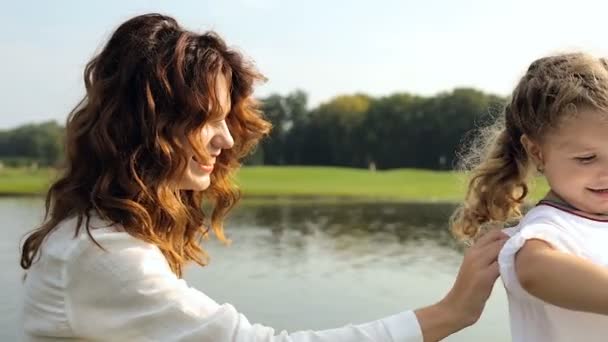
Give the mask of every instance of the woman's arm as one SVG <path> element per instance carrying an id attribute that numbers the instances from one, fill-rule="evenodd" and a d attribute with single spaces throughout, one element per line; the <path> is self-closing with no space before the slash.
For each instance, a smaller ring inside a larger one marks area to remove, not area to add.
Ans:
<path id="1" fill-rule="evenodd" d="M 66 270 L 68 291 L 66 307 L 71 325 L 77 335 L 85 338 L 106 340 L 152 340 L 175 341 L 189 340 L 208 341 L 323 342 L 354 342 L 371 341 L 402 342 L 437 341 L 474 323 L 479 317 L 498 274 L 496 267 L 496 256 L 506 237 L 501 232 L 491 232 L 486 235 L 465 253 L 465 257 L 454 285 L 446 297 L 437 304 L 412 312 L 408 311 L 368 323 L 321 331 L 301 331 L 290 334 L 257 324 L 252 324 L 229 304 L 219 305 L 203 293 L 191 287 L 172 273 L 159 250 L 124 234 L 108 234 L 95 238 L 107 250 L 103 251 L 85 238 L 81 246 L 72 253 Z"/>
<path id="2" fill-rule="evenodd" d="M 608 268 L 599 266 L 581 258 L 561 252 L 555 249 L 548 243 L 538 239 L 531 239 L 520 249 L 515 258 L 515 268 L 519 282 L 525 290 L 534 296 L 546 302 L 569 310 L 582 311 L 608 315 Z"/>
<path id="3" fill-rule="evenodd" d="M 498 254 L 508 237 L 497 229 L 489 232 L 482 237 L 466 252 L 456 280 L 452 288 L 446 297 L 438 303 L 415 311 L 424 337 L 424 342 L 438 341 L 475 323 L 480 317 L 486 302 L 490 295 L 494 284 L 499 274 L 497 259 Z"/>
<path id="4" fill-rule="evenodd" d="M 243 342 L 247 341 L 266 342 L 421 342 L 423 337 L 416 317 L 412 311 L 406 311 L 368 323 L 356 325 L 349 324 L 340 328 L 318 331 L 301 331 L 290 333 L 275 330 L 271 327 L 251 323 L 230 304 L 220 305 L 203 293 L 191 287 L 182 279 L 178 279 L 171 271 L 163 255 L 158 249 L 125 234 L 110 233 L 95 238 L 106 250 L 98 249 L 85 234 L 80 246 L 71 253 L 65 273 L 67 277 L 66 310 L 70 325 L 75 335 L 88 340 L 137 341 L 160 341 Z M 283 310 L 294 310 L 286 306 Z"/>

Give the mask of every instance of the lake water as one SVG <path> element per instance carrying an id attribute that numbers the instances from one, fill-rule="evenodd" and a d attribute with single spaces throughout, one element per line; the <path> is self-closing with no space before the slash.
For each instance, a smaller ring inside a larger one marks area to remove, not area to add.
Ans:
<path id="1" fill-rule="evenodd" d="M 361 323 L 436 302 L 447 292 L 455 278 L 462 256 L 447 230 L 446 222 L 454 207 L 448 204 L 425 204 L 292 201 L 278 200 L 255 201 L 246 199 L 231 215 L 226 226 L 227 235 L 234 241 L 228 248 L 212 240 L 204 246 L 211 256 L 211 264 L 204 268 L 192 266 L 187 270 L 185 278 L 193 286 L 203 291 L 220 303 L 230 302 L 252 322 L 265 324 L 279 330 L 328 329 L 351 323 Z M 21 293 L 20 277 L 22 272 L 18 264 L 18 243 L 23 234 L 40 222 L 43 200 L 28 198 L 0 198 L 0 212 L 4 236 L 0 241 L 0 264 L 5 272 L 0 273 L 4 290 L 0 294 L 0 341 L 15 341 Z M 507 300 L 502 284 L 498 281 L 481 319 L 476 325 L 449 337 L 445 341 L 509 341 Z"/>

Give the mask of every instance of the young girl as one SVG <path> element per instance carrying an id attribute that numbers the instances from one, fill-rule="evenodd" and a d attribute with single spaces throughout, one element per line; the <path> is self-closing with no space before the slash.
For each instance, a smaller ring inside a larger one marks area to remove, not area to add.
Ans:
<path id="1" fill-rule="evenodd" d="M 222 220 L 239 198 L 230 178 L 239 165 L 239 161 L 269 129 L 252 98 L 254 82 L 263 78 L 244 58 L 214 33 L 199 34 L 184 29 L 172 18 L 157 13 L 132 18 L 120 26 L 100 53 L 87 66 L 85 72 L 86 96 L 69 117 L 67 125 L 67 167 L 48 192 L 46 204 L 46 222 L 27 237 L 23 245 L 20 265 L 28 271 L 24 284 L 23 331 L 25 341 L 88 340 L 101 341 L 181 341 L 236 342 L 253 341 L 336 342 L 347 341 L 404 342 L 435 341 L 474 323 L 479 317 L 498 274 L 492 265 L 504 241 L 499 232 L 488 233 L 467 254 L 451 291 L 438 303 L 415 311 L 407 310 L 364 324 L 323 331 L 279 332 L 258 324 L 252 324 L 230 304 L 219 304 L 181 279 L 184 267 L 193 261 L 204 266 L 207 258 L 199 242 L 210 230 L 223 241 Z M 203 208 L 213 207 L 210 216 Z"/>
<path id="2" fill-rule="evenodd" d="M 508 294 L 513 341 L 608 341 L 608 233 L 608 60 L 577 53 L 546 57 L 533 62 L 515 89 L 501 119 L 482 135 L 481 144 L 475 144 L 468 156 L 473 165 L 465 204 L 454 214 L 452 229 L 459 237 L 474 238 L 482 225 L 519 219 L 522 202 L 527 197 L 530 171 L 539 171 L 550 185 L 550 192 L 513 227 L 506 230 L 511 236 L 499 255 L 500 273 Z"/>

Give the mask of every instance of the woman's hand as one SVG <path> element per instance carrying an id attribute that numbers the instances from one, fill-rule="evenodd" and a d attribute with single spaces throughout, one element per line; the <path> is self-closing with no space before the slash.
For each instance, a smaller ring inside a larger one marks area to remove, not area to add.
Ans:
<path id="1" fill-rule="evenodd" d="M 486 302 L 490 295 L 494 284 L 499 275 L 499 268 L 497 258 L 500 251 L 508 237 L 499 230 L 492 230 L 485 234 L 470 247 L 465 253 L 463 261 L 453 287 L 443 301 L 448 305 L 452 307 L 463 315 L 463 320 L 470 325 L 474 324 L 480 317 Z"/>
<path id="2" fill-rule="evenodd" d="M 445 298 L 435 305 L 417 310 L 416 314 L 422 330 L 425 341 L 437 341 L 475 323 L 479 318 L 490 295 L 494 284 L 499 274 L 497 259 L 498 253 L 508 238 L 504 233 L 497 229 L 488 232 L 475 242 L 466 252 L 454 285 Z"/>

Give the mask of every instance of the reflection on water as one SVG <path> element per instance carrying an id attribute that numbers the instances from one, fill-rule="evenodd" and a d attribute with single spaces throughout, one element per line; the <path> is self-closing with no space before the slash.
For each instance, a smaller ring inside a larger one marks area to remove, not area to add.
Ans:
<path id="1" fill-rule="evenodd" d="M 389 203 L 343 203 L 331 205 L 317 205 L 313 203 L 293 203 L 287 204 L 274 203 L 272 204 L 239 207 L 227 222 L 227 235 L 233 239 L 233 247 L 237 249 L 254 244 L 263 250 L 273 250 L 276 257 L 299 257 L 317 259 L 319 254 L 311 254 L 311 250 L 321 249 L 321 254 L 337 262 L 346 263 L 356 267 L 361 267 L 367 262 L 381 261 L 384 265 L 393 264 L 405 265 L 423 258 L 428 262 L 438 262 L 437 267 L 449 266 L 454 267 L 460 260 L 456 253 L 458 246 L 447 229 L 447 219 L 456 206 L 451 204 Z M 248 239 L 247 230 L 256 230 L 256 242 Z"/>
<path id="2" fill-rule="evenodd" d="M 320 206 L 313 203 L 281 205 L 276 204 L 251 207 L 241 206 L 231 221 L 237 227 L 265 227 L 271 230 L 274 236 L 279 238 L 287 231 L 295 231 L 303 235 L 318 234 L 325 234 L 329 238 L 337 238 L 345 235 L 362 238 L 379 236 L 388 234 L 397 238 L 399 242 L 431 239 L 442 245 L 448 246 L 453 244 L 453 240 L 446 229 L 448 217 L 455 208 L 453 204 L 387 203 L 349 203 L 330 206 L 326 205 Z"/>
<path id="3" fill-rule="evenodd" d="M 211 264 L 205 268 L 189 267 L 186 273 L 186 281 L 219 302 L 231 302 L 252 321 L 270 325 L 280 330 L 323 329 L 375 319 L 409 308 L 430 304 L 441 298 L 450 287 L 462 257 L 459 248 L 448 233 L 447 220 L 455 207 L 450 204 L 359 203 L 353 202 L 326 203 L 274 201 L 248 204 L 246 199 L 231 215 L 226 225 L 226 232 L 232 243 L 228 248 L 213 240 L 203 243 L 211 258 Z M 0 322 L 0 340 L 13 340 L 19 298 L 15 294 L 20 294 L 17 249 L 18 239 L 26 230 L 39 223 L 42 200 L 0 198 L 0 215 L 4 220 L 7 238 L 0 242 L 0 260 L 6 271 L 2 275 L 6 290 L 0 296 L 3 318 Z M 475 327 L 450 337 L 447 341 L 509 341 L 506 300 L 502 288 L 497 288 L 482 319 Z"/>

